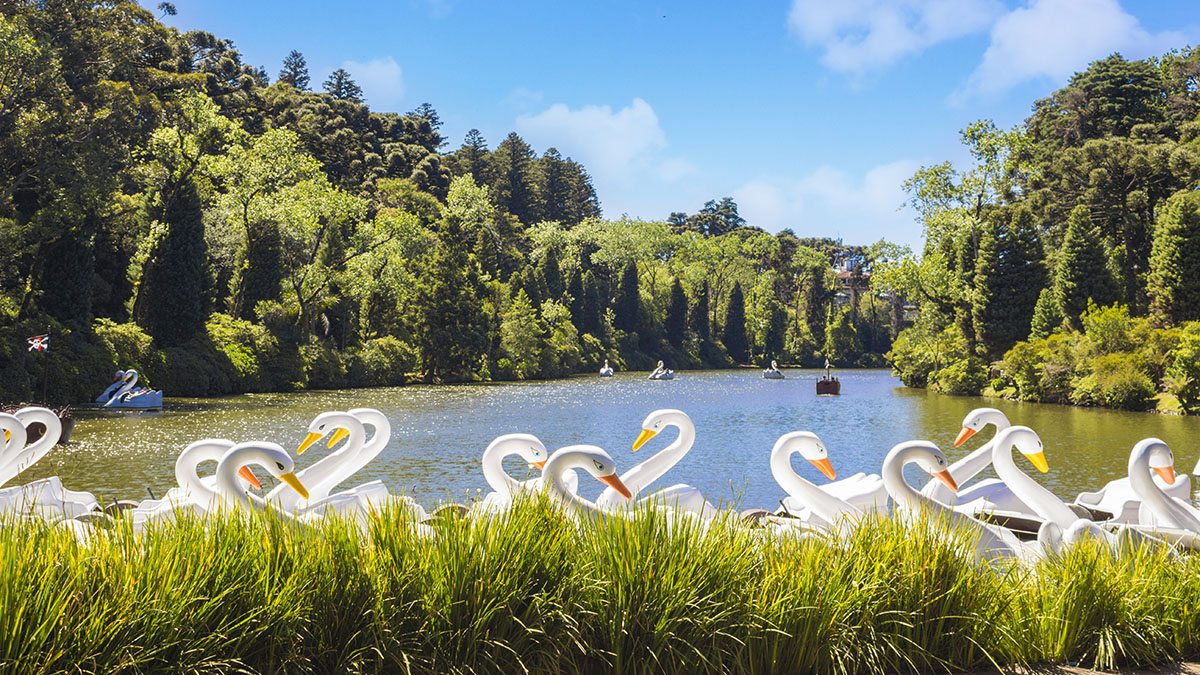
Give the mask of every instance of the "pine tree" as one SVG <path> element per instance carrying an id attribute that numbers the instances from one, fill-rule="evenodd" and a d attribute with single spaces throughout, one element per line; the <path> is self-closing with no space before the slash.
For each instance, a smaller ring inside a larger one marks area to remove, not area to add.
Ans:
<path id="1" fill-rule="evenodd" d="M 544 278 L 548 295 L 547 299 L 553 300 L 557 300 L 561 298 L 565 290 L 561 269 L 559 265 L 558 257 L 553 248 L 548 248 L 545 253 L 542 260 L 541 271 L 542 277 Z"/>
<path id="2" fill-rule="evenodd" d="M 40 286 L 43 290 L 39 304 L 48 315 L 63 323 L 79 328 L 85 328 L 90 325 L 92 317 L 94 274 L 96 266 L 96 257 L 92 243 L 80 232 L 70 231 L 55 242 L 42 246 L 39 255 L 41 266 L 41 281 Z M 90 222 L 94 217 L 88 216 Z"/>
<path id="3" fill-rule="evenodd" d="M 172 346 L 183 343 L 203 332 L 207 316 L 207 249 L 204 234 L 201 199 L 194 183 L 186 179 L 171 197 L 163 212 L 165 232 L 157 244 L 144 270 L 137 306 L 137 320 L 161 346 Z"/>
<path id="4" fill-rule="evenodd" d="M 771 360 L 782 358 L 784 349 L 787 326 L 787 312 L 781 303 L 772 298 L 768 305 L 767 319 L 763 339 L 763 353 L 764 365 L 768 365 Z"/>
<path id="5" fill-rule="evenodd" d="M 635 333 L 640 331 L 642 327 L 638 274 L 636 266 L 633 262 L 628 261 L 623 271 L 614 303 L 615 327 L 628 333 Z"/>
<path id="6" fill-rule="evenodd" d="M 310 77 L 308 72 L 306 60 L 302 53 L 293 49 L 284 60 L 278 76 L 278 81 L 288 84 L 297 90 L 308 91 L 310 84 Z"/>
<path id="7" fill-rule="evenodd" d="M 570 301 L 569 306 L 571 321 L 581 332 L 585 332 L 584 326 L 585 326 L 586 301 L 582 275 L 578 269 L 572 271 L 567 286 L 567 293 L 570 297 Z"/>
<path id="8" fill-rule="evenodd" d="M 601 336 L 604 331 L 602 294 L 600 290 L 600 284 L 591 270 L 584 273 L 582 282 L 584 295 L 583 312 L 583 323 L 579 325 L 580 332 L 589 333 L 595 336 Z"/>
<path id="9" fill-rule="evenodd" d="M 540 367 L 541 355 L 542 331 L 538 317 L 531 300 L 523 290 L 519 290 L 504 309 L 499 330 L 501 348 L 508 358 L 513 375 L 518 379 L 527 379 L 538 374 Z"/>
<path id="10" fill-rule="evenodd" d="M 490 153 L 485 139 L 477 129 L 472 129 L 467 132 L 463 144 L 453 154 L 450 164 L 452 172 L 456 176 L 471 175 L 477 184 L 485 185 L 490 183 L 488 168 L 488 160 Z"/>
<path id="11" fill-rule="evenodd" d="M 1200 319 L 1200 192 L 1187 191 L 1176 194 L 1167 201 L 1155 225 L 1148 289 L 1151 300 L 1151 313 L 1158 323 L 1169 324 Z"/>
<path id="12" fill-rule="evenodd" d="M 726 310 L 722 336 L 722 340 L 729 355 L 736 363 L 747 363 L 749 359 L 745 320 L 745 305 L 744 296 L 740 282 L 736 282 L 732 289 Z"/>
<path id="13" fill-rule="evenodd" d="M 1031 323 L 1030 339 L 1043 339 L 1059 329 L 1062 325 L 1063 319 L 1053 287 L 1045 287 L 1041 292 L 1036 303 Z"/>
<path id="14" fill-rule="evenodd" d="M 1054 278 L 1054 291 L 1060 313 L 1077 329 L 1081 328 L 1080 317 L 1087 308 L 1089 300 L 1100 306 L 1109 305 L 1117 299 L 1117 292 L 1108 266 L 1100 232 L 1091 221 L 1088 207 L 1079 204 L 1071 213 L 1062 245 L 1059 252 Z"/>
<path id="15" fill-rule="evenodd" d="M 1038 293 L 1045 283 L 1044 272 L 1041 263 L 1041 248 L 1032 214 L 1027 208 L 1019 208 L 1014 214 L 1011 224 L 989 223 L 984 226 L 976 259 L 972 305 L 972 317 L 975 334 L 987 355 L 998 359 L 1017 342 L 1028 337 Z"/>
<path id="16" fill-rule="evenodd" d="M 418 337 L 427 378 L 433 382 L 469 378 L 475 374 L 487 352 L 489 344 L 488 318 L 484 311 L 482 299 L 486 292 L 480 281 L 477 269 L 461 240 L 461 225 L 453 218 L 447 218 L 443 229 L 418 280 L 418 305 L 421 310 L 420 332 Z"/>
<path id="17" fill-rule="evenodd" d="M 702 342 L 709 342 L 712 336 L 710 320 L 709 285 L 706 279 L 702 284 L 690 313 L 690 325 L 692 330 Z"/>
<path id="18" fill-rule="evenodd" d="M 339 68 L 332 72 L 323 85 L 326 92 L 331 96 L 336 99 L 359 103 L 363 103 L 363 91 L 354 81 L 351 76 L 345 69 Z"/>
<path id="19" fill-rule="evenodd" d="M 543 218 L 548 221 L 571 223 L 570 205 L 571 191 L 570 177 L 566 162 L 556 148 L 550 147 L 538 161 L 543 179 L 542 184 L 543 193 L 541 200 L 544 206 Z"/>
<path id="20" fill-rule="evenodd" d="M 258 302 L 277 300 L 282 294 L 282 283 L 284 275 L 283 246 L 282 236 L 277 225 L 272 222 L 266 222 L 247 229 L 246 264 L 238 281 L 238 293 L 233 313 L 243 319 L 253 319 L 255 307 Z"/>
<path id="21" fill-rule="evenodd" d="M 672 283 L 665 321 L 664 328 L 668 342 L 677 348 L 682 349 L 686 341 L 687 333 L 687 314 L 688 302 L 683 288 L 678 278 L 675 278 Z"/>
<path id="22" fill-rule="evenodd" d="M 539 197 L 539 171 L 532 148 L 515 132 L 509 134 L 488 159 L 491 193 L 496 206 L 516 216 L 525 227 L 540 221 L 542 208 Z"/>
<path id="23" fill-rule="evenodd" d="M 600 218 L 602 214 L 599 199 L 595 190 L 591 177 L 582 165 L 569 158 L 565 161 L 568 181 L 567 204 L 565 211 L 565 223 L 576 224 L 590 218 Z"/>

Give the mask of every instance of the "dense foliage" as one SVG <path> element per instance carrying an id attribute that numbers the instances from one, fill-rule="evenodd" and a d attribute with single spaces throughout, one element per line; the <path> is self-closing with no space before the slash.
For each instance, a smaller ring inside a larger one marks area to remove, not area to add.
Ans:
<path id="1" fill-rule="evenodd" d="M 334 70 L 315 92 L 302 52 L 288 53 L 273 84 L 264 69 L 249 66 L 230 42 L 201 31 L 179 32 L 133 2 L 0 0 L 0 294 L 0 363 L 10 398 L 35 397 L 45 377 L 52 400 L 90 399 L 118 367 L 134 367 L 171 395 L 472 379 L 540 378 L 596 369 L 606 357 L 616 368 L 643 368 L 661 357 L 673 367 L 726 366 L 772 359 L 813 364 L 832 345 L 840 365 L 877 362 L 900 326 L 894 304 L 860 286 L 839 302 L 834 264 L 850 264 L 863 281 L 883 247 L 865 249 L 748 228 L 732 199 L 713 200 L 693 215 L 675 213 L 666 222 L 602 221 L 599 202 L 585 167 L 551 148 L 540 155 L 514 132 L 493 148 L 473 129 L 459 148 L 448 150 L 436 109 L 426 103 L 403 115 L 371 111 L 350 71 Z M 29 355 L 23 338 L 50 331 L 51 352 Z"/>
<path id="2" fill-rule="evenodd" d="M 186 519 L 136 536 L 119 527 L 78 544 L 72 532 L 32 523 L 0 529 L 4 612 L 0 612 L 0 666 L 7 672 L 325 672 L 918 673 L 986 670 L 991 667 L 1049 663 L 1103 668 L 1160 663 L 1200 655 L 1200 627 L 1192 609 L 1200 598 L 1200 558 L 1172 556 L 1165 548 L 1131 549 L 1116 557 L 1106 546 L 1086 543 L 1028 568 L 980 563 L 967 539 L 944 529 L 873 519 L 841 539 L 769 536 L 722 517 L 707 527 L 644 510 L 633 517 L 575 523 L 544 501 L 524 504 L 496 519 L 443 518 L 420 528 L 408 513 L 390 509 L 370 517 L 364 530 L 334 520 L 305 528 L 261 514 Z"/>
<path id="3" fill-rule="evenodd" d="M 1020 399 L 1128 408 L 1197 411 L 1192 377 L 1200 374 L 1190 337 L 1200 327 L 1200 187 L 1200 50 L 1189 49 L 1146 60 L 1130 62 L 1117 54 L 1094 63 L 1049 97 L 1036 102 L 1031 117 L 1014 130 L 1001 131 L 988 121 L 975 122 L 961 133 L 975 163 L 962 172 L 947 163 L 923 168 L 905 184 L 925 229 L 925 248 L 920 257 L 901 258 L 880 271 L 879 279 L 920 304 L 919 320 L 897 338 L 889 359 L 905 384 L 964 394 L 995 393 Z"/>

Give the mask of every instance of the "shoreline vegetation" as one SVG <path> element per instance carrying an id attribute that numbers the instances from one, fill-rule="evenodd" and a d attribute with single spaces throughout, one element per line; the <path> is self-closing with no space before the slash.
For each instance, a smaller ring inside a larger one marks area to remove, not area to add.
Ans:
<path id="1" fill-rule="evenodd" d="M 272 512 L 187 516 L 136 536 L 120 524 L 79 543 L 72 532 L 37 523 L 0 528 L 0 558 L 3 562 L 0 661 L 4 669 L 25 672 L 140 672 L 208 670 L 347 672 L 548 672 L 917 673 L 1068 664 L 1103 669 L 1170 663 L 1200 655 L 1200 621 L 1193 610 L 1200 597 L 1200 559 L 1151 546 L 1115 555 L 1104 545 L 1083 544 L 1027 568 L 981 564 L 965 537 L 925 522 L 908 526 L 894 519 L 871 519 L 839 538 L 774 536 L 723 517 L 706 526 L 642 508 L 632 516 L 575 522 L 543 496 L 521 500 L 510 512 L 488 519 L 443 515 L 419 528 L 409 512 L 391 508 L 368 517 L 362 526 L 334 519 L 304 528 Z"/>
<path id="2" fill-rule="evenodd" d="M 898 335 L 887 358 L 905 385 L 961 395 L 986 395 L 1028 401 L 1190 414 L 1200 413 L 1200 93 L 1200 49 L 1184 48 L 1154 58 L 1130 61 L 1115 53 L 1074 75 L 1066 86 L 1035 102 L 1026 121 L 1007 131 L 984 119 L 963 129 L 960 136 L 973 161 L 964 169 L 947 162 L 922 168 L 904 185 L 926 232 L 923 252 L 881 265 L 871 282 L 893 289 L 919 305 L 917 321 Z"/>
<path id="3" fill-rule="evenodd" d="M 119 369 L 133 368 L 168 397 L 463 381 L 542 379 L 598 370 L 606 358 L 616 370 L 649 370 L 659 358 L 675 369 L 781 362 L 880 365 L 902 323 L 897 297 L 871 293 L 865 280 L 872 265 L 894 254 L 893 245 L 856 246 L 784 232 L 771 234 L 747 224 L 731 198 L 713 199 L 694 213 L 673 212 L 663 222 L 603 217 L 587 168 L 549 147 L 539 153 L 514 132 L 492 147 L 476 129 L 451 149 L 435 108 L 427 102 L 404 114 L 370 110 L 351 74 L 339 69 L 322 84 L 310 81 L 302 52 L 292 51 L 276 78 L 244 61 L 232 42 L 201 30 L 180 32 L 134 2 L 20 1 L 0 5 L 0 72 L 10 73 L 0 121 L 0 350 L 6 398 L 57 403 L 90 402 Z M 50 351 L 30 354 L 24 339 L 49 332 Z"/>

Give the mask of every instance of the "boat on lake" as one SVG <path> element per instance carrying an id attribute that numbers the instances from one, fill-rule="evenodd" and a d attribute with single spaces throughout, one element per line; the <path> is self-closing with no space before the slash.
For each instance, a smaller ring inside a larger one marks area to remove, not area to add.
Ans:
<path id="1" fill-rule="evenodd" d="M 840 395 L 840 382 L 831 372 L 832 365 L 826 359 L 825 366 L 825 375 L 816 382 L 816 394 L 819 396 L 833 396 Z"/>
<path id="2" fill-rule="evenodd" d="M 783 373 L 778 368 L 776 360 L 772 360 L 768 369 L 764 369 L 762 375 L 764 379 L 774 379 L 778 380 L 785 379 Z"/>
<path id="3" fill-rule="evenodd" d="M 672 380 L 674 377 L 674 371 L 668 368 L 666 368 L 664 362 L 660 360 L 654 370 L 649 375 L 648 379 L 653 380 Z"/>
<path id="4" fill-rule="evenodd" d="M 113 382 L 95 401 L 96 405 L 106 409 L 125 410 L 161 410 L 163 405 L 163 391 L 143 387 L 137 388 L 137 384 L 139 376 L 136 370 L 116 371 Z"/>

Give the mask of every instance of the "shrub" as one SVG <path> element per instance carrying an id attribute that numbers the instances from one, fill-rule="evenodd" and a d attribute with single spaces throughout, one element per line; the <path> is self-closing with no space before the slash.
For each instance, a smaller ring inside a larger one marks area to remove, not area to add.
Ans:
<path id="1" fill-rule="evenodd" d="M 213 347 L 229 361 L 238 391 L 261 391 L 271 388 L 274 383 L 264 365 L 271 360 L 278 349 L 278 340 L 262 325 L 215 312 L 210 316 L 206 326 L 207 333 Z"/>
<path id="2" fill-rule="evenodd" d="M 364 342 L 351 359 L 350 378 L 354 386 L 379 386 L 400 385 L 405 383 L 407 374 L 415 368 L 418 356 L 416 350 L 410 345 L 392 336 L 384 336 Z"/>
<path id="3" fill-rule="evenodd" d="M 1075 404 L 1096 405 L 1129 410 L 1146 410 L 1153 407 L 1156 390 L 1150 378 L 1138 368 L 1131 355 L 1126 353 L 1112 353 L 1098 357 L 1089 364 L 1089 372 L 1077 381 L 1071 395 L 1071 399 Z"/>
<path id="4" fill-rule="evenodd" d="M 1182 409 L 1190 414 L 1200 413 L 1200 323 L 1191 323 L 1180 333 L 1178 344 L 1171 354 L 1171 364 L 1167 369 L 1164 383 L 1168 391 L 1176 396 Z"/>
<path id="5" fill-rule="evenodd" d="M 951 364 L 934 372 L 931 376 L 930 386 L 937 391 L 948 394 L 961 395 L 978 395 L 988 383 L 988 372 L 987 365 L 982 359 L 972 356 L 954 360 Z"/>
<path id="6" fill-rule="evenodd" d="M 110 352 L 115 360 L 119 369 L 135 369 L 142 373 L 149 373 L 162 365 L 164 355 L 153 347 L 153 341 L 150 335 L 143 331 L 141 327 L 132 322 L 118 324 L 107 318 L 98 318 L 93 325 L 93 331 Z"/>
<path id="7" fill-rule="evenodd" d="M 344 357 L 338 350 L 314 337 L 306 344 L 300 347 L 300 355 L 303 366 L 303 379 L 299 384 L 318 389 L 330 389 L 343 388 L 349 385 L 348 378 L 348 370 Z"/>

